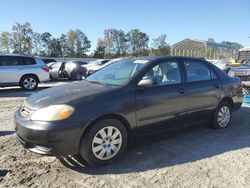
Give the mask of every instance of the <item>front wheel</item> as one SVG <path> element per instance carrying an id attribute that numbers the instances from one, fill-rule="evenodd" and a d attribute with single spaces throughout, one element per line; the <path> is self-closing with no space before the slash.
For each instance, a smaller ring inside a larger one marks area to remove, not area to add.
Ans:
<path id="1" fill-rule="evenodd" d="M 229 103 L 225 101 L 224 101 L 220 103 L 217 108 L 214 115 L 213 120 L 213 128 L 220 129 L 228 127 L 229 124 L 231 119 L 231 107 Z"/>
<path id="2" fill-rule="evenodd" d="M 102 166 L 112 162 L 120 158 L 124 152 L 127 144 L 127 132 L 124 126 L 119 120 L 115 119 L 106 119 L 99 121 L 91 127 L 83 137 L 81 141 L 80 148 L 80 154 L 83 159 L 91 166 Z"/>

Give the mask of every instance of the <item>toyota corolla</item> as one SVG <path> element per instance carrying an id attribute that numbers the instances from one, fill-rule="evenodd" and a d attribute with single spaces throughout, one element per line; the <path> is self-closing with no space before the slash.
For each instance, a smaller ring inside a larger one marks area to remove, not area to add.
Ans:
<path id="1" fill-rule="evenodd" d="M 104 68 L 82 81 L 64 85 L 44 90 L 33 95 L 26 99 L 15 115 L 17 136 L 23 146 L 31 151 L 41 154 L 58 156 L 79 155 L 91 166 L 100 166 L 114 161 L 121 157 L 126 147 L 128 139 L 133 137 L 147 134 L 155 131 L 164 130 L 179 126 L 201 123 L 207 123 L 216 129 L 226 128 L 230 122 L 232 112 L 240 108 L 242 103 L 242 97 L 241 84 L 239 78 L 232 78 L 215 66 L 203 59 L 180 57 L 144 57 L 133 59 L 123 59 Z"/>

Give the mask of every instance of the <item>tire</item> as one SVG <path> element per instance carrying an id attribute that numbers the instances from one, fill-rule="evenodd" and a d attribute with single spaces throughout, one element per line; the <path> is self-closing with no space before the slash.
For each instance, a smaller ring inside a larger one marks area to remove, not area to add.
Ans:
<path id="1" fill-rule="evenodd" d="M 74 74 L 73 72 L 72 79 L 75 80 L 82 80 L 82 76 L 81 72 L 75 72 Z"/>
<path id="2" fill-rule="evenodd" d="M 89 166 L 93 167 L 102 166 L 113 162 L 114 161 L 119 159 L 125 151 L 127 143 L 127 132 L 124 126 L 119 120 L 115 119 L 103 119 L 94 124 L 84 135 L 81 140 L 79 152 L 82 158 L 86 161 Z"/>
<path id="3" fill-rule="evenodd" d="M 232 111 L 231 113 L 231 106 L 228 102 L 224 101 L 222 101 L 218 106 L 215 111 L 212 124 L 212 127 L 216 129 L 221 129 L 226 128 L 228 127 L 230 123 Z"/>
<path id="4" fill-rule="evenodd" d="M 19 84 L 21 88 L 28 91 L 35 90 L 37 88 L 38 84 L 38 78 L 36 76 L 32 75 L 25 75 L 27 76 L 23 76 L 21 79 Z"/>

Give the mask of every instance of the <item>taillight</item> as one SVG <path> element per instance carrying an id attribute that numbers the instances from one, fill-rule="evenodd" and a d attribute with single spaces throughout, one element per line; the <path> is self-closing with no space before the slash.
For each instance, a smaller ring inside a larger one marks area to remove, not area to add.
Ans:
<path id="1" fill-rule="evenodd" d="M 47 67 L 42 67 L 42 68 L 45 72 L 49 72 L 49 68 Z"/>

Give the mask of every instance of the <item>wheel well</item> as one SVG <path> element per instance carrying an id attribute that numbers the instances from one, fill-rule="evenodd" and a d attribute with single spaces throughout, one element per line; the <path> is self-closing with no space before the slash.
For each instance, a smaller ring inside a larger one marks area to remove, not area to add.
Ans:
<path id="1" fill-rule="evenodd" d="M 229 97 L 224 97 L 221 101 L 221 102 L 224 101 L 228 102 L 230 105 L 232 109 L 233 107 L 233 100 Z"/>
<path id="2" fill-rule="evenodd" d="M 40 81 L 37 75 L 35 74 L 33 74 L 29 73 L 31 74 L 26 74 L 21 77 L 19 81 L 20 83 L 22 79 L 22 78 L 26 76 L 32 76 L 36 77 L 37 81 L 38 79 L 38 84 Z"/>
<path id="3" fill-rule="evenodd" d="M 81 136 L 81 139 L 79 140 L 82 140 L 82 138 L 87 132 L 91 127 L 91 125 L 92 125 L 99 121 L 104 119 L 108 119 L 112 118 L 113 119 L 117 119 L 122 122 L 126 129 L 127 133 L 128 137 L 129 136 L 130 130 L 130 125 L 126 119 L 122 116 L 118 114 L 105 114 L 107 115 L 103 115 L 97 118 L 90 122 L 84 130 Z M 80 146 L 80 143 L 79 144 Z"/>
<path id="4" fill-rule="evenodd" d="M 114 118 L 112 119 L 117 119 L 122 122 L 125 127 L 127 131 L 128 134 L 130 130 L 130 126 L 128 122 L 123 116 L 116 114 L 105 114 L 107 115 L 103 115 L 95 119 L 90 123 L 89 124 L 85 130 L 84 131 L 85 133 L 87 129 L 92 125 L 101 120 L 105 119 L 109 119 Z"/>

